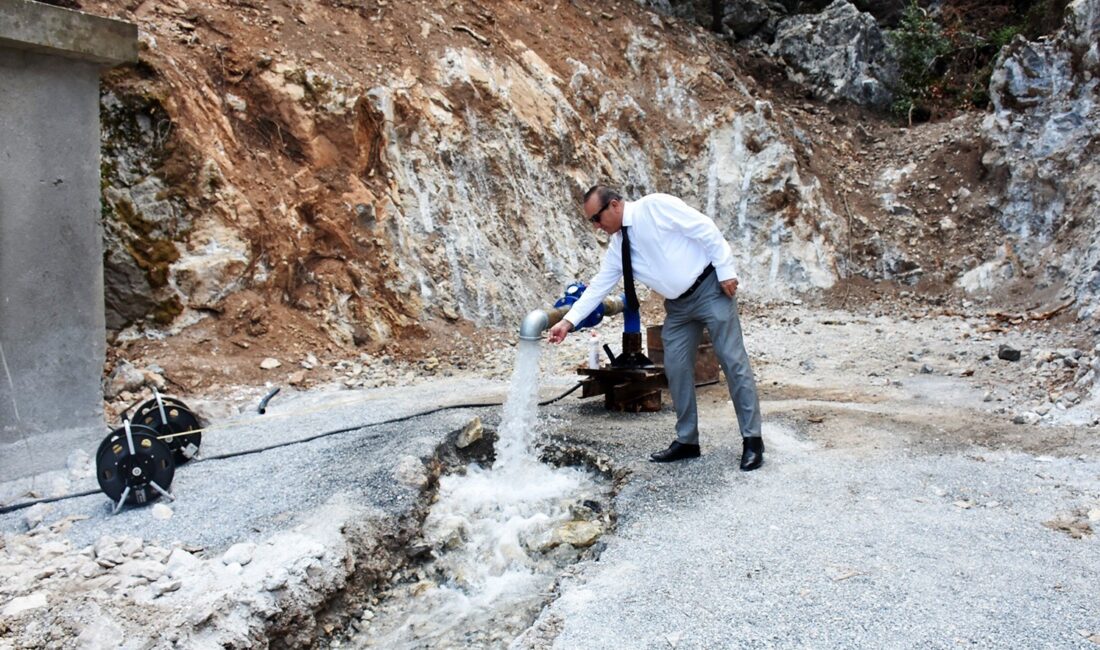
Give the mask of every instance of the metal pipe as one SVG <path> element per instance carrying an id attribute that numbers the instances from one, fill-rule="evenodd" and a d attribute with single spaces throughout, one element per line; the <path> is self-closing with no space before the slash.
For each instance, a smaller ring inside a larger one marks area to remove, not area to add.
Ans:
<path id="1" fill-rule="evenodd" d="M 542 332 L 558 323 L 570 309 L 566 307 L 556 308 L 552 307 L 541 308 L 530 312 L 521 323 L 519 335 L 521 340 L 534 341 L 540 340 Z M 603 316 L 609 316 L 621 313 L 625 310 L 625 301 L 622 296 L 608 296 L 603 301 Z"/>

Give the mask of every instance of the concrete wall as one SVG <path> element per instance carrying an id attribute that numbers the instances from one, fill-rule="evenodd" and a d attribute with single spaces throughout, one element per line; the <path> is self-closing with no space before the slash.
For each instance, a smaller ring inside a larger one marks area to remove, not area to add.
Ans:
<path id="1" fill-rule="evenodd" d="M 98 87 L 100 71 L 107 63 L 136 58 L 136 27 L 23 0 L 0 0 L 0 483 L 44 470 L 64 467 L 67 456 L 77 447 L 92 453 L 107 430 L 102 417 L 101 376 L 105 354 L 100 197 L 99 114 Z"/>

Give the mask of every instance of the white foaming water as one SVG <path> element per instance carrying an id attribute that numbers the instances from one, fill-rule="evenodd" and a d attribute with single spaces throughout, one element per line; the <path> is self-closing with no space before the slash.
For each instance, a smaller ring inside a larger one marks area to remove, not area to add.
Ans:
<path id="1" fill-rule="evenodd" d="M 519 344 L 508 397 L 505 403 L 496 448 L 496 460 L 492 468 L 503 470 L 530 458 L 530 445 L 534 436 L 537 420 L 538 361 L 541 349 L 538 341 L 529 341 L 521 340 Z"/>
<path id="2" fill-rule="evenodd" d="M 364 646 L 412 648 L 452 645 L 498 646 L 505 644 L 527 626 L 541 608 L 546 594 L 560 568 L 575 560 L 578 552 L 567 544 L 552 545 L 554 529 L 571 519 L 570 506 L 588 498 L 599 498 L 604 491 L 584 472 L 573 468 L 552 468 L 537 461 L 530 450 L 537 423 L 538 342 L 521 341 L 496 446 L 496 459 L 490 470 L 471 465 L 466 474 L 441 477 L 437 501 L 422 526 L 424 539 L 431 544 L 438 559 L 425 568 L 420 582 L 395 588 L 381 606 L 372 628 L 355 639 Z"/>

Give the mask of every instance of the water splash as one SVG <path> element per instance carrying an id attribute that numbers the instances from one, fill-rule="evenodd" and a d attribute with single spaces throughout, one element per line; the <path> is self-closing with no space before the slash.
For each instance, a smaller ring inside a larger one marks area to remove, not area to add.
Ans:
<path id="1" fill-rule="evenodd" d="M 420 581 L 394 590 L 370 631 L 355 640 L 364 647 L 409 648 L 458 645 L 471 646 L 500 645 L 523 630 L 541 609 L 547 590 L 562 567 L 576 560 L 578 551 L 567 544 L 556 544 L 553 531 L 572 518 L 571 507 L 585 499 L 600 498 L 603 491 L 585 472 L 570 468 L 553 468 L 539 462 L 531 450 L 537 428 L 537 404 L 539 341 L 521 341 L 498 436 L 496 460 L 490 469 L 471 465 L 465 475 L 442 476 L 437 501 L 422 526 L 425 541 L 431 544 L 438 558 L 426 568 Z"/>

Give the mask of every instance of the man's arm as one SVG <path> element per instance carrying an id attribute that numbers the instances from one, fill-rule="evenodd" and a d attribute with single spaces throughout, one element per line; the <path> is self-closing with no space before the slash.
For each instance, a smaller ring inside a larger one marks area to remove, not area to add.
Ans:
<path id="1" fill-rule="evenodd" d="M 576 301 L 560 322 L 550 329 L 549 338 L 550 343 L 557 343 L 563 340 L 575 328 L 575 324 L 585 319 L 602 301 L 611 290 L 615 287 L 622 275 L 621 246 L 612 238 L 601 264 L 600 268 L 587 287 L 581 298 Z"/>

